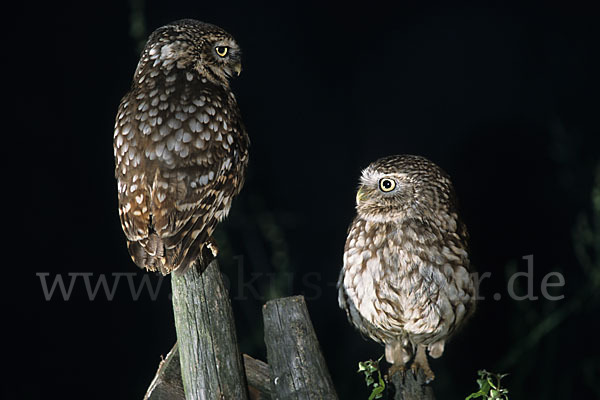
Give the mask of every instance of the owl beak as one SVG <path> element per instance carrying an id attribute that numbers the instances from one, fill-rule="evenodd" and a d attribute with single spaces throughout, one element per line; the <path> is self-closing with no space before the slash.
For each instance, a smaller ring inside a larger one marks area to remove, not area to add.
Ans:
<path id="1" fill-rule="evenodd" d="M 241 63 L 236 63 L 234 67 L 234 70 L 236 73 L 238 77 L 240 75 L 242 71 L 242 67 Z"/>
<path id="2" fill-rule="evenodd" d="M 366 196 L 364 191 L 362 185 L 357 192 L 356 197 L 356 204 L 358 205 Z"/>

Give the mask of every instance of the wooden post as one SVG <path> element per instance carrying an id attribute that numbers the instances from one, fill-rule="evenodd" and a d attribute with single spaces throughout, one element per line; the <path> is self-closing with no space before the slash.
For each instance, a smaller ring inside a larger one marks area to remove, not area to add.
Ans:
<path id="1" fill-rule="evenodd" d="M 144 400 L 185 400 L 185 397 L 181 374 L 179 351 L 177 342 L 164 359 L 160 363 L 157 371 L 144 397 Z M 269 368 L 267 364 L 243 353 L 244 368 L 248 384 L 249 396 L 249 400 L 271 400 L 270 389 Z"/>
<path id="2" fill-rule="evenodd" d="M 157 372 L 143 400 L 248 399 L 252 400 L 287 399 L 299 400 L 338 399 L 310 319 L 304 298 L 300 296 L 291 297 L 269 301 L 263 308 L 268 365 L 247 355 L 243 355 L 243 363 L 238 351 L 233 318 L 227 291 L 223 285 L 217 262 L 213 261 L 204 272 L 189 269 L 183 276 L 173 275 L 172 282 L 176 328 L 179 341 L 160 364 Z M 435 400 L 432 388 L 425 383 L 425 376 L 421 370 L 416 377 L 410 370 L 405 373 L 398 372 L 389 378 L 389 396 L 395 400 Z"/>
<path id="3" fill-rule="evenodd" d="M 213 260 L 203 272 L 198 268 L 190 268 L 182 274 L 172 274 L 173 304 L 180 359 L 182 379 L 186 400 L 200 400 L 227 399 L 244 400 L 248 398 L 242 359 L 239 353 L 231 305 L 227 290 L 224 286 L 217 261 Z"/>
<path id="4" fill-rule="evenodd" d="M 268 365 L 262 361 L 253 358 L 246 354 L 243 354 L 244 367 L 248 386 L 250 400 L 268 400 L 272 399 L 271 387 L 270 370 Z"/>
<path id="5" fill-rule="evenodd" d="M 144 400 L 185 400 L 185 395 L 181 378 L 180 360 L 178 347 L 176 343 L 166 357 L 160 363 L 155 376 L 145 394 Z"/>
<path id="6" fill-rule="evenodd" d="M 425 383 L 426 378 L 423 371 L 419 370 L 416 376 L 410 369 L 403 373 L 399 371 L 391 376 L 390 380 L 395 390 L 394 396 L 394 400 L 435 400 L 435 399 L 432 387 Z"/>
<path id="7" fill-rule="evenodd" d="M 268 301 L 263 307 L 263 314 L 268 363 L 271 371 L 272 399 L 312 400 L 338 399 L 307 310 L 303 295 Z"/>

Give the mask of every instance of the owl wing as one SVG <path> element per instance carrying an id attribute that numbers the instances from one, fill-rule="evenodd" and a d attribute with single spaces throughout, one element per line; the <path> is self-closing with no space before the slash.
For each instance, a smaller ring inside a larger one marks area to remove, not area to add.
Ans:
<path id="1" fill-rule="evenodd" d="M 207 241 L 217 222 L 225 217 L 230 207 L 231 197 L 241 189 L 247 158 L 247 136 L 241 123 L 235 101 L 223 104 L 222 99 L 229 99 L 226 94 L 219 95 L 197 88 L 186 90 L 177 103 L 171 103 L 161 110 L 161 102 L 151 98 L 146 101 L 157 106 L 146 110 L 144 99 L 138 93 L 132 107 L 142 112 L 128 122 L 137 133 L 138 141 L 130 140 L 128 150 L 133 152 L 132 160 L 141 159 L 136 168 L 120 168 L 120 164 L 129 160 L 131 156 L 116 157 L 121 221 L 128 240 L 129 249 L 132 257 L 138 266 L 167 273 L 182 266 L 186 267 L 197 258 L 203 244 Z M 128 190 L 121 190 L 126 182 L 132 182 Z M 119 139 L 120 133 L 115 136 L 115 150 Z"/>

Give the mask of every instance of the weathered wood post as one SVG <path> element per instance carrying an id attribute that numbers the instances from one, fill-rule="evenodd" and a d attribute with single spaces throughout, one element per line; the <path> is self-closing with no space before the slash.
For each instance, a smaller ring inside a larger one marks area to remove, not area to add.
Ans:
<path id="1" fill-rule="evenodd" d="M 185 400 L 185 395 L 183 385 L 181 378 L 181 373 L 179 351 L 178 347 L 176 343 L 164 359 L 160 363 L 157 371 L 144 396 L 144 400 Z"/>
<path id="2" fill-rule="evenodd" d="M 166 356 L 160 363 L 157 371 L 144 397 L 144 400 L 185 400 L 185 395 L 181 375 L 181 369 L 178 345 L 176 343 Z M 270 389 L 269 369 L 268 365 L 243 353 L 243 360 L 246 377 L 248 384 L 249 396 L 250 400 L 271 400 Z"/>
<path id="3" fill-rule="evenodd" d="M 190 268 L 182 274 L 172 274 L 173 305 L 178 342 L 182 377 L 186 400 L 217 399 L 246 400 L 248 396 L 242 360 L 238 347 L 233 316 L 228 291 L 224 286 L 217 261 L 213 260 L 203 272 L 197 268 Z"/>
<path id="4" fill-rule="evenodd" d="M 273 399 L 315 400 L 338 399 L 316 336 L 303 296 L 295 296 L 268 301 L 263 307 L 264 331 L 268 363 L 271 372 L 272 394 Z"/>
<path id="5" fill-rule="evenodd" d="M 239 355 L 231 306 L 227 291 L 223 285 L 217 262 L 213 261 L 203 273 L 187 271 L 183 276 L 173 275 L 173 304 L 179 345 L 175 345 L 161 363 L 144 399 L 148 400 L 233 399 L 268 400 L 273 399 L 314 400 L 338 399 L 302 295 L 269 301 L 263 307 L 268 365 L 247 355 Z M 399 372 L 389 378 L 388 398 L 396 400 L 435 400 L 432 388 L 425 383 L 425 377 L 421 370 L 416 376 L 409 370 L 403 374 Z"/>

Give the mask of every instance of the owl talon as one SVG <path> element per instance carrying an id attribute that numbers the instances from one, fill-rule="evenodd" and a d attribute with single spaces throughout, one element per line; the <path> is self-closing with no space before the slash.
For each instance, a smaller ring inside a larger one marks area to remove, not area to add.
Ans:
<path id="1" fill-rule="evenodd" d="M 418 375 L 419 370 L 423 371 L 425 378 L 425 383 L 427 384 L 431 382 L 435 379 L 435 375 L 429 366 L 426 353 L 425 352 L 425 346 L 419 346 L 414 360 L 411 366 L 411 370 L 416 378 Z"/>
<path id="2" fill-rule="evenodd" d="M 404 376 L 406 372 L 406 366 L 402 364 L 392 364 L 388 371 L 388 373 L 389 377 L 390 377 L 396 374 L 401 374 L 399 375 Z"/>
<path id="3" fill-rule="evenodd" d="M 425 379 L 425 383 L 428 384 L 432 382 L 435 378 L 435 375 L 429 366 L 422 366 L 418 363 L 414 362 L 411 366 L 411 370 L 413 374 L 416 378 L 418 378 L 419 370 L 420 370 L 424 373 Z"/>

